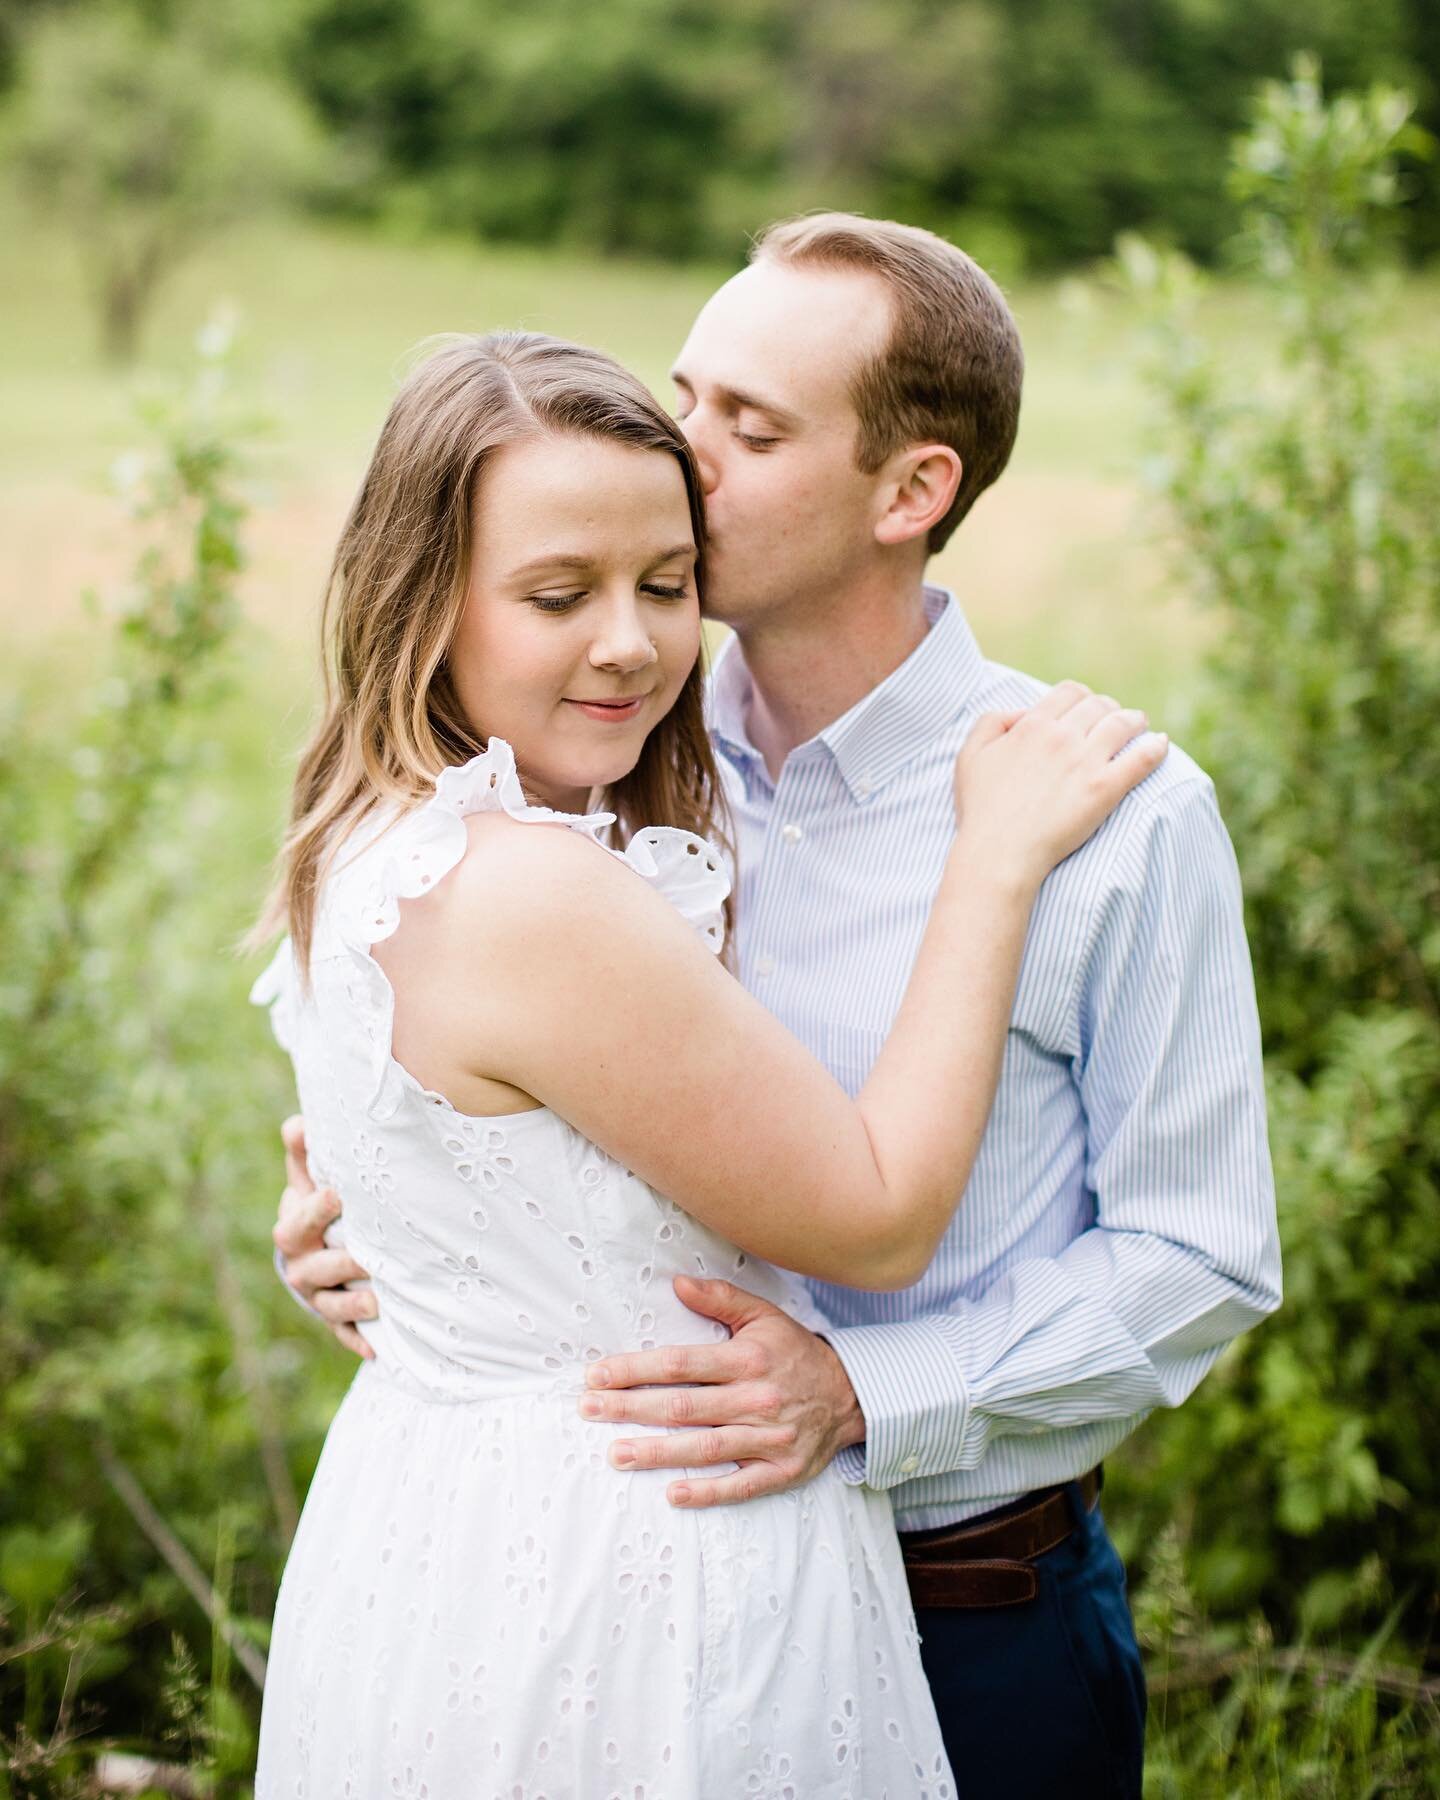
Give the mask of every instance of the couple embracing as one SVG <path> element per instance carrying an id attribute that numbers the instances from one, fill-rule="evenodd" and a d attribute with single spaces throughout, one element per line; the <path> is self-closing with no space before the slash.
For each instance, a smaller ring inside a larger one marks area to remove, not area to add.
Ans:
<path id="1" fill-rule="evenodd" d="M 986 661 L 953 597 L 925 584 L 925 565 L 1008 461 L 1021 399 L 1021 344 L 1000 291 L 966 255 L 924 231 L 832 213 L 775 226 L 702 311 L 674 367 L 679 424 L 600 353 L 522 333 L 450 341 L 410 374 L 394 402 L 337 549 L 327 610 L 328 705 L 302 760 L 271 920 L 290 935 L 257 990 L 295 1064 L 301 1107 L 276 1237 L 289 1283 L 365 1359 L 331 1427 L 281 1587 L 262 1725 L 256 1800 L 304 1794 L 495 1800 L 899 1800 L 1139 1793 L 1145 1691 L 1120 1568 L 1097 1506 L 1100 1461 L 1153 1407 L 1181 1403 L 1229 1340 L 1278 1304 L 1279 1274 L 1255 1009 L 1233 857 L 1205 775 L 1133 713 L 1070 682 L 1052 689 Z M 706 684 L 699 669 L 701 609 L 734 629 Z"/>

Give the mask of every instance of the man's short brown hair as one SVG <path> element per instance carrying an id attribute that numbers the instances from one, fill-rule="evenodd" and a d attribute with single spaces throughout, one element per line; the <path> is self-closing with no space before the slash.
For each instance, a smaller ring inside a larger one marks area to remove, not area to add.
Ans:
<path id="1" fill-rule="evenodd" d="M 888 286 L 893 302 L 890 336 L 885 349 L 858 372 L 851 389 L 860 425 L 856 451 L 857 466 L 869 474 L 906 445 L 933 442 L 951 446 L 962 460 L 962 476 L 953 504 L 928 535 L 930 552 L 940 550 L 981 493 L 999 477 L 1009 459 L 1017 433 L 1024 358 L 1015 321 L 998 286 L 966 253 L 927 230 L 846 213 L 826 212 L 795 217 L 767 227 L 753 242 L 749 258 L 800 267 L 845 269 L 874 273 Z"/>

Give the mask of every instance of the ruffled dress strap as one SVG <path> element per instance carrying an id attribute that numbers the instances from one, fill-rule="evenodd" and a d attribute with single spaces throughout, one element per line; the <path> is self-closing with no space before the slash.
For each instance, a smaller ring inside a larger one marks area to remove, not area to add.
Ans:
<path id="1" fill-rule="evenodd" d="M 311 962 L 341 954 L 352 962 L 361 981 L 351 987 L 366 1016 L 360 1021 L 372 1040 L 374 1087 L 369 1109 L 374 1117 L 389 1116 L 413 1080 L 391 1057 L 394 996 L 370 950 L 393 933 L 399 925 L 399 901 L 422 897 L 461 861 L 469 844 L 465 820 L 473 814 L 501 812 L 521 823 L 559 825 L 583 833 L 666 896 L 717 955 L 724 942 L 724 905 L 730 891 L 730 873 L 714 844 L 675 827 L 651 827 L 636 833 L 622 853 L 605 842 L 614 813 L 572 814 L 530 804 L 525 798 L 510 745 L 492 737 L 484 753 L 438 774 L 433 795 L 410 811 L 386 814 L 370 825 L 356 850 L 347 849 L 324 882 L 317 913 Z M 283 1048 L 293 1049 L 299 993 L 298 972 L 288 939 L 251 990 L 251 1001 L 271 1008 L 272 1025 Z"/>

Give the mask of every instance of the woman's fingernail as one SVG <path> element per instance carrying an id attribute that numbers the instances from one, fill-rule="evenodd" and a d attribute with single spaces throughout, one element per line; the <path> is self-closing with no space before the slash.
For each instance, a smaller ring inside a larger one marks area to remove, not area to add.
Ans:
<path id="1" fill-rule="evenodd" d="M 635 1461 L 635 1452 L 629 1444 L 618 1444 L 611 1450 L 611 1460 L 613 1465 L 620 1468 L 626 1468 L 632 1466 Z"/>
<path id="2" fill-rule="evenodd" d="M 669 1491 L 669 1498 L 673 1504 L 685 1504 L 691 1499 L 691 1488 L 687 1485 L 682 1483 L 673 1485 Z"/>
<path id="3" fill-rule="evenodd" d="M 580 1401 L 579 1410 L 581 1415 L 589 1419 L 599 1419 L 603 1414 L 603 1405 L 600 1399 L 596 1397 L 585 1397 Z"/>
<path id="4" fill-rule="evenodd" d="M 603 1364 L 597 1364 L 590 1367 L 587 1372 L 587 1383 L 590 1387 L 601 1388 L 609 1386 L 609 1372 Z"/>

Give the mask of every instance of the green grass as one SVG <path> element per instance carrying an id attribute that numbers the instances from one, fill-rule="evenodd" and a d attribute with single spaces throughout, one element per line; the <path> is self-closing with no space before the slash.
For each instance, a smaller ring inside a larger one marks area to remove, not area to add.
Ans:
<path id="1" fill-rule="evenodd" d="M 0 197 L 0 221 L 17 277 L 0 290 L 0 415 L 0 531 L 7 546 L 0 615 L 12 640 L 45 662 L 83 660 L 87 631 L 75 600 L 86 584 L 104 586 L 123 565 L 124 529 L 104 490 L 107 468 L 133 441 L 135 395 L 186 367 L 196 331 L 217 305 L 232 306 L 240 322 L 239 383 L 274 423 L 261 467 L 245 605 L 273 650 L 255 661 L 266 697 L 294 704 L 308 692 L 315 604 L 331 545 L 397 376 L 412 348 L 434 332 L 522 325 L 595 342 L 632 366 L 663 395 L 669 362 L 698 306 L 728 270 L 613 263 L 454 241 L 403 242 L 307 221 L 259 222 L 216 239 L 179 268 L 148 323 L 142 366 L 123 375 L 101 366 L 78 252 L 67 237 Z M 936 576 L 957 588 L 990 654 L 1049 678 L 1071 673 L 1146 705 L 1180 727 L 1205 626 L 1167 577 L 1137 483 L 1148 403 L 1137 375 L 1141 328 L 1134 309 L 1091 282 L 1022 286 L 1011 296 L 1028 348 L 1027 394 L 1014 464 L 936 564 Z M 1273 360 L 1276 324 L 1264 295 L 1233 285 L 1219 287 L 1206 304 L 1206 325 L 1259 376 Z M 1438 283 L 1416 278 L 1397 287 L 1390 310 L 1396 342 L 1419 339 Z"/>

